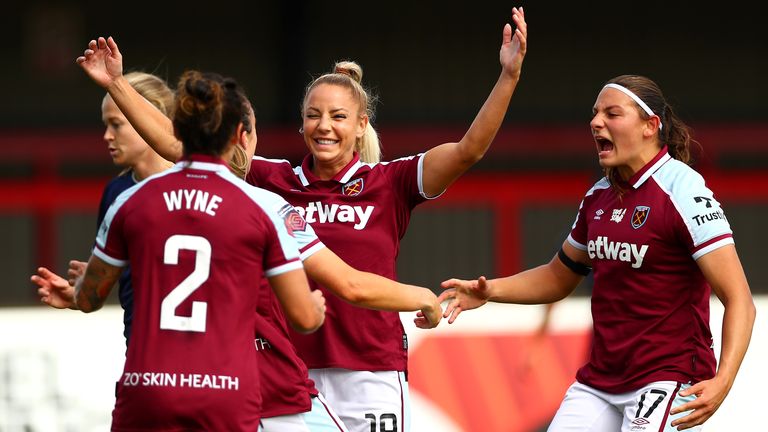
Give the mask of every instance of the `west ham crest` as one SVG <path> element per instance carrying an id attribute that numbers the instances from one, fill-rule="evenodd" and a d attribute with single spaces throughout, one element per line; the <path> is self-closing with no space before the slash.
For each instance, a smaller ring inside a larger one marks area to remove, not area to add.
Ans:
<path id="1" fill-rule="evenodd" d="M 364 183 L 362 178 L 358 178 L 347 183 L 342 186 L 342 194 L 346 196 L 357 196 L 363 191 Z"/>
<path id="2" fill-rule="evenodd" d="M 646 206 L 636 206 L 632 215 L 631 220 L 631 225 L 635 230 L 643 226 L 647 219 L 650 211 L 650 207 Z"/>
<path id="3" fill-rule="evenodd" d="M 295 231 L 304 231 L 306 227 L 307 223 L 305 220 L 292 205 L 286 204 L 277 212 L 284 220 L 285 225 L 288 232 L 292 237 Z"/>

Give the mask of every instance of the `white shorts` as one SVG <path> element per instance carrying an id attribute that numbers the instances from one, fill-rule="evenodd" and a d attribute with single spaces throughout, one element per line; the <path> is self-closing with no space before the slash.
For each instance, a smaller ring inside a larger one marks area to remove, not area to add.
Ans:
<path id="1" fill-rule="evenodd" d="M 322 392 L 350 432 L 410 432 L 410 402 L 408 384 L 402 371 L 357 371 L 335 368 L 326 369 L 310 369 L 309 374 L 314 381 L 318 389 Z"/>
<path id="2" fill-rule="evenodd" d="M 325 400 L 321 393 L 317 397 L 311 397 L 312 404 L 310 411 L 298 414 L 278 416 L 267 418 L 262 418 L 259 432 L 348 432 L 346 427 Z"/>
<path id="3" fill-rule="evenodd" d="M 668 414 L 672 408 L 695 399 L 694 395 L 683 397 L 678 395 L 678 391 L 688 388 L 691 384 L 682 384 L 671 381 L 659 381 L 647 385 L 636 391 L 618 394 L 607 393 L 577 382 L 571 385 L 547 432 L 617 432 L 678 432 L 670 425 L 673 420 L 687 415 L 690 411 L 672 415 Z M 687 430 L 692 432 L 701 431 L 701 425 Z"/>

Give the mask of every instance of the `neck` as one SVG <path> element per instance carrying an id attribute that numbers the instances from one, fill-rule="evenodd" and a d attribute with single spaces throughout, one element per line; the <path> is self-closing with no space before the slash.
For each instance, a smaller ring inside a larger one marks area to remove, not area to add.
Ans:
<path id="1" fill-rule="evenodd" d="M 329 180 L 335 177 L 352 159 L 351 156 L 349 159 L 336 161 L 318 161 L 318 159 L 313 157 L 311 170 L 313 174 L 322 180 Z"/>
<path id="2" fill-rule="evenodd" d="M 152 157 L 145 160 L 141 161 L 132 167 L 134 177 L 137 181 L 141 181 L 150 176 L 163 171 L 173 166 L 173 163 L 164 159 L 157 154 L 156 157 Z"/>
<path id="3" fill-rule="evenodd" d="M 620 176 L 623 180 L 627 181 L 638 172 L 652 160 L 656 157 L 661 150 L 660 146 L 657 144 L 648 146 L 648 147 L 625 165 L 617 167 L 617 170 Z"/>

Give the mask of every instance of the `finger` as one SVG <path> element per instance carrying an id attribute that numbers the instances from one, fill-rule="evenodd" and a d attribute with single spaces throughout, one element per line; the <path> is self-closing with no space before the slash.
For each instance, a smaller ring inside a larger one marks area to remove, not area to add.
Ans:
<path id="1" fill-rule="evenodd" d="M 116 56 L 120 56 L 121 55 L 119 51 L 118 47 L 113 37 L 111 35 L 107 40 L 107 44 L 109 48 Z"/>
<path id="2" fill-rule="evenodd" d="M 38 276 L 47 280 L 51 279 L 56 277 L 56 275 L 48 269 L 44 267 L 39 267 L 37 270 Z"/>
<path id="3" fill-rule="evenodd" d="M 444 281 L 440 283 L 441 288 L 446 289 L 448 289 L 456 286 L 460 284 L 460 280 L 453 278 Z"/>
<path id="4" fill-rule="evenodd" d="M 106 40 L 104 37 L 99 37 L 98 40 L 98 48 L 101 49 L 107 49 L 107 45 Z"/>
<path id="5" fill-rule="evenodd" d="M 95 40 L 91 40 L 88 45 L 88 48 L 91 50 L 95 51 L 98 47 L 97 41 Z"/>
<path id="6" fill-rule="evenodd" d="M 429 324 L 427 320 L 426 319 L 418 318 L 414 318 L 414 323 L 418 328 L 423 329 L 430 329 Z"/>
<path id="7" fill-rule="evenodd" d="M 458 301 L 454 299 L 454 300 L 450 301 L 443 312 L 443 318 L 447 318 L 451 315 L 455 308 L 459 306 L 459 302 Z"/>
<path id="8" fill-rule="evenodd" d="M 694 394 L 700 390 L 702 386 L 701 383 L 698 383 L 694 385 L 685 389 L 678 391 L 678 395 L 685 397 L 689 396 L 692 394 Z"/>
<path id="9" fill-rule="evenodd" d="M 504 26 L 503 30 L 502 45 L 505 45 L 511 42 L 512 38 L 512 33 L 513 33 L 511 25 L 508 23 Z"/>
<path id="10" fill-rule="evenodd" d="M 454 308 L 448 321 L 449 324 L 452 324 L 456 319 L 461 312 L 461 307 L 458 306 Z"/>
<path id="11" fill-rule="evenodd" d="M 689 415 L 675 420 L 670 424 L 674 427 L 677 427 L 678 430 L 682 430 L 691 428 L 702 423 L 701 419 L 696 418 L 693 413 Z"/>
<path id="12" fill-rule="evenodd" d="M 455 298 L 456 293 L 456 289 L 450 288 L 438 295 L 438 302 L 441 303 L 447 300 L 449 300 Z"/>
<path id="13" fill-rule="evenodd" d="M 32 282 L 38 286 L 38 291 L 44 289 L 48 290 L 50 286 L 50 285 L 47 280 L 46 280 L 35 275 L 30 278 Z"/>

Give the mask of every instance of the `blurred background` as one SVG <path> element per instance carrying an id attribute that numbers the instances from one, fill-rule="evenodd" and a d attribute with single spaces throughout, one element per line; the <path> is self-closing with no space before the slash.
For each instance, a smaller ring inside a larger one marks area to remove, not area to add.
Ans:
<path id="1" fill-rule="evenodd" d="M 79 341 L 59 320 L 99 324 L 104 333 L 108 315 L 116 329 L 103 338 L 112 356 L 105 380 L 114 380 L 123 365 L 119 314 L 114 310 L 97 319 L 68 312 L 52 312 L 39 305 L 29 276 L 42 264 L 64 275 L 69 259 L 87 259 L 96 229 L 96 211 L 103 186 L 120 171 L 112 165 L 103 140 L 100 106 L 103 93 L 73 62 L 93 37 L 112 35 L 120 44 L 126 70 L 152 72 L 174 83 L 187 68 L 215 71 L 236 78 L 246 89 L 257 111 L 260 155 L 300 161 L 306 150 L 297 129 L 300 125 L 299 107 L 305 84 L 343 58 L 362 64 L 364 84 L 380 97 L 374 124 L 381 136 L 385 159 L 418 153 L 440 143 L 461 139 L 499 74 L 498 52 L 502 28 L 510 19 L 512 3 L 493 0 L 476 2 L 392 1 L 372 3 L 220 0 L 214 3 L 55 1 L 27 1 L 4 5 L 0 23 L 2 101 L 0 111 L 0 271 L 6 282 L 0 292 L 0 430 L 86 430 L 81 416 L 37 424 L 29 419 L 62 418 L 62 411 L 78 411 L 61 402 L 77 386 L 54 375 Z M 397 262 L 400 280 L 436 288 L 444 278 L 508 275 L 550 259 L 566 236 L 584 193 L 600 175 L 588 126 L 593 102 L 604 82 L 619 74 L 643 74 L 655 80 L 704 148 L 696 165 L 726 210 L 758 307 L 758 325 L 762 325 L 762 296 L 768 293 L 768 273 L 762 249 L 768 242 L 768 94 L 768 39 L 757 3 L 737 0 L 716 8 L 704 8 L 697 2 L 531 2 L 524 5 L 529 26 L 529 47 L 521 79 L 502 128 L 487 155 L 440 199 L 416 209 Z M 500 309 L 499 318 L 515 311 L 521 318 L 502 328 L 481 319 L 468 340 L 442 340 L 460 335 L 462 322 L 412 346 L 411 368 L 435 374 L 428 366 L 472 352 L 460 367 L 484 368 L 492 358 L 499 366 L 466 386 L 433 388 L 413 372 L 412 388 L 417 398 L 431 401 L 414 409 L 414 422 L 444 418 L 457 430 L 528 431 L 544 427 L 580 362 L 589 326 L 588 280 L 565 306 L 554 308 L 553 326 L 541 333 L 542 308 Z M 520 368 L 512 356 L 529 351 L 537 354 L 519 360 L 540 366 L 538 374 L 516 379 L 502 371 Z M 473 408 L 466 399 L 480 394 L 498 403 Z M 32 375 L 41 382 L 39 392 L 20 390 Z M 498 383 L 503 381 L 525 393 L 501 394 Z M 33 409 L 41 400 L 51 401 L 44 412 Z M 533 403 L 529 394 L 547 395 Z M 109 417 L 110 403 L 98 415 Z M 113 398 L 108 386 L 102 400 Z M 37 369 L 53 375 L 42 379 Z"/>

